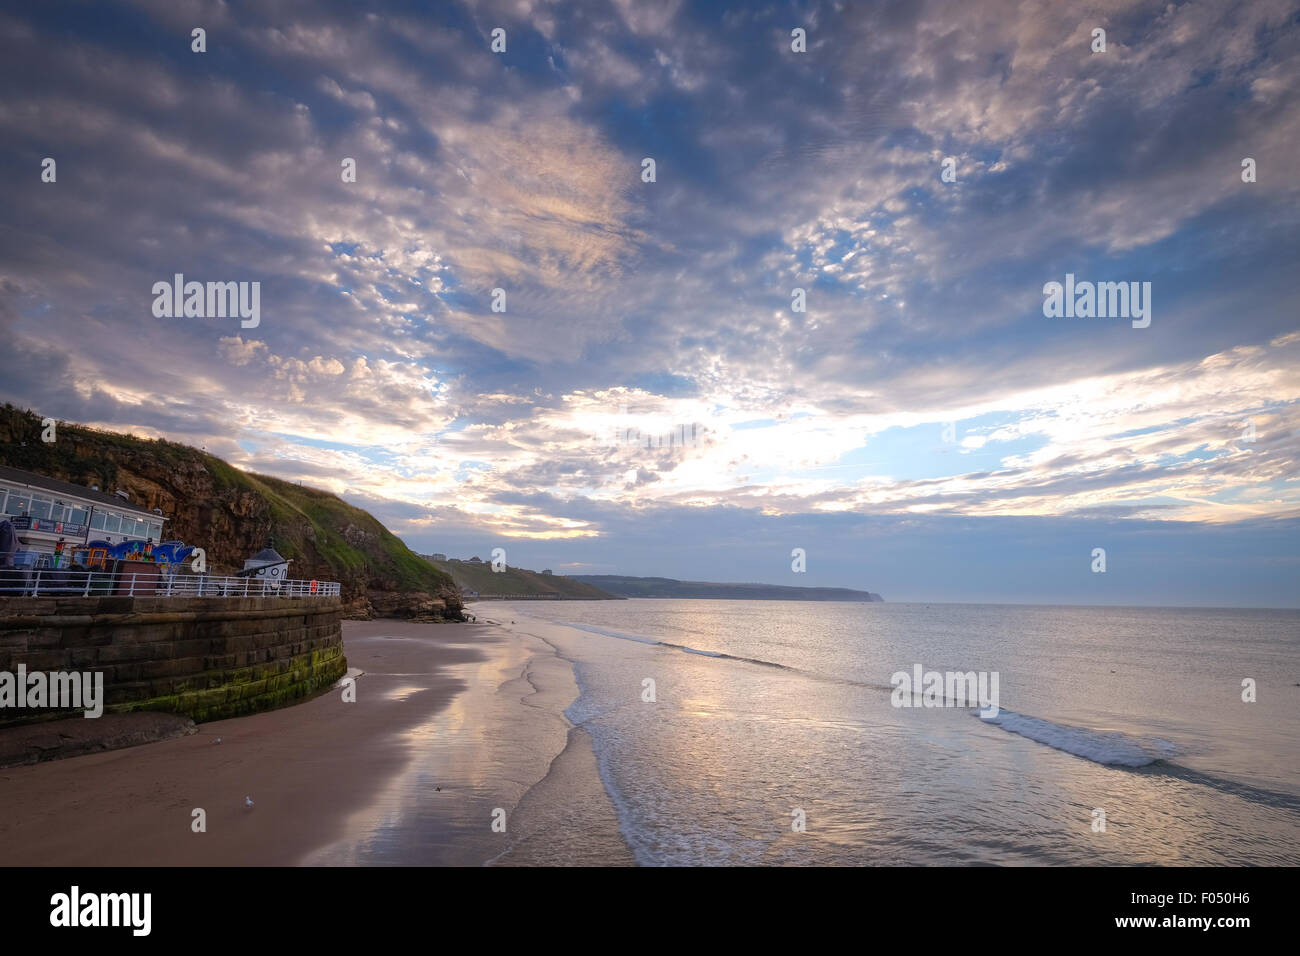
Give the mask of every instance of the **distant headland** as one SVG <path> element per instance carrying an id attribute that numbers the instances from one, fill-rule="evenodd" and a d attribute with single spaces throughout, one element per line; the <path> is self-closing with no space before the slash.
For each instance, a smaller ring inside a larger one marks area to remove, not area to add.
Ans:
<path id="1" fill-rule="evenodd" d="M 884 602 L 880 595 L 869 591 L 841 588 L 784 586 L 754 583 L 725 583 L 686 581 L 657 577 L 642 577 L 611 575 L 578 575 L 570 577 L 622 597 L 652 598 L 813 601 L 856 602 Z"/>

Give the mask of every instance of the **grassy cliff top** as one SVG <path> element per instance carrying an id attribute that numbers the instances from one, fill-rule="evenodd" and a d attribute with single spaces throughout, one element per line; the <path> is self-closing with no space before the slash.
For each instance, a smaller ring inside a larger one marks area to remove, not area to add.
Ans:
<path id="1" fill-rule="evenodd" d="M 618 596 L 573 578 L 559 575 L 544 575 L 534 571 L 506 566 L 501 572 L 494 572 L 490 563 L 473 563 L 466 561 L 435 561 L 427 559 L 435 566 L 451 575 L 458 586 L 470 588 L 483 596 L 517 595 L 540 596 L 554 595 L 556 599 L 575 599 L 598 600 L 619 599 Z"/>

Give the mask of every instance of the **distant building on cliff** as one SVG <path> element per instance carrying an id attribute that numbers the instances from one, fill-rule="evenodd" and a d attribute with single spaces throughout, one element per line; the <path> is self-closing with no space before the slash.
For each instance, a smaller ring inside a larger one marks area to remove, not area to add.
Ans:
<path id="1" fill-rule="evenodd" d="M 544 575 L 552 575 L 552 572 L 553 573 L 551 569 L 543 569 L 541 573 Z"/>
<path id="2" fill-rule="evenodd" d="M 430 556 L 431 560 L 444 562 L 447 561 L 447 555 L 440 553 L 435 553 Z"/>
<path id="3" fill-rule="evenodd" d="M 478 556 L 474 556 L 469 559 L 469 563 L 473 563 L 480 564 L 483 562 L 481 560 Z"/>

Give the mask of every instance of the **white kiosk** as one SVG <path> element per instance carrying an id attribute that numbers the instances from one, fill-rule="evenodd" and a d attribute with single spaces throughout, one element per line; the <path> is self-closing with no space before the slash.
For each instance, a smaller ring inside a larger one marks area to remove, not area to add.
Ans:
<path id="1" fill-rule="evenodd" d="M 265 589 L 278 590 L 282 581 L 287 580 L 289 560 L 282 557 L 268 542 L 267 547 L 257 554 L 246 560 L 239 576 L 247 576 L 261 581 Z"/>

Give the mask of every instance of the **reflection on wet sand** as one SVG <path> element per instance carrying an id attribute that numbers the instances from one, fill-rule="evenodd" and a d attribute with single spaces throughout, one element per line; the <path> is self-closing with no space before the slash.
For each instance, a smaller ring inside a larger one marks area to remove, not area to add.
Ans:
<path id="1" fill-rule="evenodd" d="M 518 817 L 514 811 L 530 788 L 547 776 L 556 757 L 569 745 L 569 724 L 561 711 L 577 694 L 568 665 L 555 657 L 543 642 L 495 631 L 492 641 L 465 646 L 473 656 L 441 667 L 438 675 L 451 678 L 464 688 L 447 703 L 398 733 L 410 757 L 403 769 L 382 783 L 370 804 L 347 819 L 342 837 L 306 855 L 302 862 L 312 865 L 477 865 L 493 860 L 513 862 L 512 850 L 525 832 L 536 835 L 537 825 L 528 819 L 552 820 L 562 816 L 535 797 Z M 368 692 L 417 705 L 425 688 L 413 673 L 391 674 L 369 671 L 359 684 L 359 696 Z M 585 789 L 606 800 L 592 761 Z M 504 810 L 506 830 L 493 829 L 493 816 Z M 616 821 L 610 808 L 604 822 L 612 829 Z M 530 858 L 536 859 L 538 849 L 529 847 Z M 553 792 L 554 799 L 564 801 L 564 793 Z M 614 848 L 622 846 L 614 833 Z"/>

